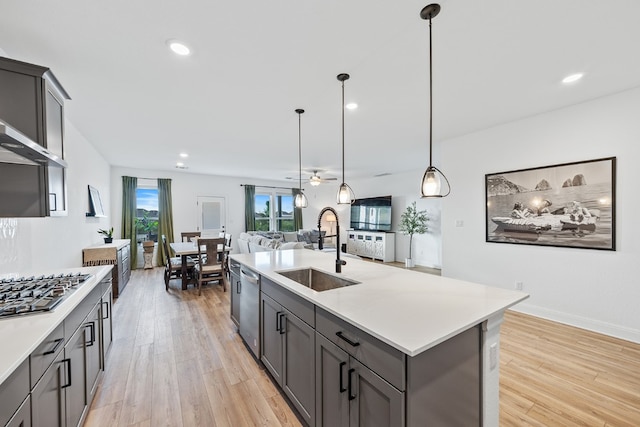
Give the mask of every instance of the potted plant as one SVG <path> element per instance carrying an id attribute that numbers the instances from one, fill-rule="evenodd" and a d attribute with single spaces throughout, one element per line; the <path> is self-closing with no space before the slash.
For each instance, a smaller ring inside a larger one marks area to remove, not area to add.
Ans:
<path id="1" fill-rule="evenodd" d="M 409 206 L 407 206 L 406 210 L 402 213 L 399 228 L 402 233 L 410 236 L 409 245 L 409 257 L 405 259 L 405 268 L 411 268 L 415 266 L 412 256 L 412 239 L 414 234 L 424 234 L 427 230 L 426 223 L 428 219 L 426 211 L 418 211 L 416 205 L 415 201 Z"/>
<path id="2" fill-rule="evenodd" d="M 98 230 L 98 233 L 103 235 L 105 236 L 104 239 L 105 244 L 112 243 L 113 239 L 113 233 L 114 229 L 112 226 L 110 229 L 106 230 L 107 229 L 102 229 Z"/>

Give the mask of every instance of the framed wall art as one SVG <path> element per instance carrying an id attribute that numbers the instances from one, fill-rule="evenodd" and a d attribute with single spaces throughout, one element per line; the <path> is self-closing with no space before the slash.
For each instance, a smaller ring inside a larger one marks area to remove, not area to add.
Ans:
<path id="1" fill-rule="evenodd" d="M 607 250 L 615 250 L 615 191 L 616 157 L 605 158 L 489 174 L 485 174 L 486 212 L 486 241 L 491 242 Z"/>

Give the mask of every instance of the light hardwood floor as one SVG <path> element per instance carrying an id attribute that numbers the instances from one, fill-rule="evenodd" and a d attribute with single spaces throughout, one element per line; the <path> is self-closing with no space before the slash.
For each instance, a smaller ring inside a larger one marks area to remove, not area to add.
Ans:
<path id="1" fill-rule="evenodd" d="M 205 287 L 200 298 L 192 287 L 181 292 L 179 279 L 172 281 L 170 292 L 165 292 L 161 267 L 151 270 L 135 270 L 125 291 L 114 305 L 114 344 L 108 356 L 106 371 L 84 425 L 93 426 L 299 426 L 300 422 L 283 397 L 243 345 L 229 317 L 229 293 L 214 285 Z M 501 343 L 500 410 L 501 426 L 640 426 L 640 345 L 635 344 L 509 311 L 502 327 Z"/>

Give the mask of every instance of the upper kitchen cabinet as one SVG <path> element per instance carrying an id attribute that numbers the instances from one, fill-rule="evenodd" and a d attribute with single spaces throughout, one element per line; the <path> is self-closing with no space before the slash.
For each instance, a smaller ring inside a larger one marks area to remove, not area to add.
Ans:
<path id="1" fill-rule="evenodd" d="M 32 217 L 67 215 L 66 173 L 64 157 L 64 101 L 71 98 L 48 68 L 0 57 L 0 197 L 11 202 L 0 205 L 0 217 Z"/>

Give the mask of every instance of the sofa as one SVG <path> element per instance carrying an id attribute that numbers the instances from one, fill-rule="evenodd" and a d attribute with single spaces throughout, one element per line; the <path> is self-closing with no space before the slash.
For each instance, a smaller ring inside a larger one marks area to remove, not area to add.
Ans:
<path id="1" fill-rule="evenodd" d="M 304 242 L 298 242 L 295 232 L 291 233 L 266 232 L 262 233 L 257 232 L 247 233 L 242 232 L 237 240 L 240 253 L 250 253 L 275 250 L 298 249 L 304 249 L 306 246 Z"/>

